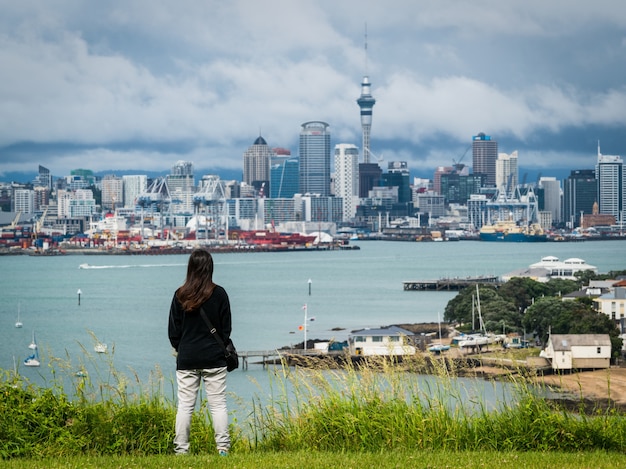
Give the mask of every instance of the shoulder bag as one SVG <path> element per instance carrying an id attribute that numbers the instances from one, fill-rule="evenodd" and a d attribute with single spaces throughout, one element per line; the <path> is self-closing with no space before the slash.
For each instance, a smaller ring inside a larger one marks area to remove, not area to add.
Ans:
<path id="1" fill-rule="evenodd" d="M 227 366 L 227 371 L 230 372 L 238 368 L 239 366 L 239 360 L 237 352 L 232 340 L 229 339 L 228 344 L 224 344 L 224 342 L 219 334 L 208 318 L 203 308 L 201 306 L 200 312 L 211 333 L 219 344 L 224 349 Z"/>

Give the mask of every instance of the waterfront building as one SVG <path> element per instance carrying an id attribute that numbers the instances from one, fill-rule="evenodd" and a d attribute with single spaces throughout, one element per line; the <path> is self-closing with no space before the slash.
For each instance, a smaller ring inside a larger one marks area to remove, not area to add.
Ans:
<path id="1" fill-rule="evenodd" d="M 301 204 L 301 220 L 311 222 L 329 222 L 338 223 L 343 220 L 343 199 L 336 197 L 326 197 L 315 195 L 304 195 L 300 198 Z"/>
<path id="2" fill-rule="evenodd" d="M 123 206 L 126 208 L 133 208 L 137 205 L 137 201 L 141 194 L 146 192 L 148 185 L 148 180 L 147 175 L 122 175 L 123 189 Z"/>
<path id="3" fill-rule="evenodd" d="M 445 201 L 444 197 L 440 195 L 424 193 L 425 194 L 419 194 L 417 198 L 417 207 L 422 214 L 426 214 L 429 216 L 429 220 L 433 218 L 437 218 L 445 216 L 446 212 L 445 205 Z"/>
<path id="4" fill-rule="evenodd" d="M 243 153 L 243 182 L 254 187 L 258 192 L 263 186 L 265 195 L 270 194 L 270 165 L 271 159 L 274 155 L 273 151 L 262 136 L 259 136 L 249 148 Z"/>
<path id="5" fill-rule="evenodd" d="M 355 215 L 359 199 L 358 188 L 358 181 L 359 155 L 358 148 L 352 144 L 337 144 L 335 147 L 335 156 L 334 160 L 335 166 L 335 196 L 343 199 L 343 221 L 350 221 Z"/>
<path id="6" fill-rule="evenodd" d="M 299 161 L 297 157 L 292 156 L 288 150 L 279 149 L 275 149 L 275 154 L 272 156 L 270 166 L 270 191 L 269 193 L 271 198 L 290 198 L 299 192 Z"/>
<path id="7" fill-rule="evenodd" d="M 515 193 L 515 190 L 519 183 L 518 176 L 518 152 L 515 151 L 510 154 L 502 153 L 498 153 L 498 156 L 496 160 L 496 186 L 500 191 L 505 191 L 508 197 L 513 197 Z"/>
<path id="8" fill-rule="evenodd" d="M 226 201 L 228 216 L 228 224 L 229 228 L 253 229 L 264 229 L 262 219 L 259 219 L 259 208 L 258 201 L 261 199 L 253 198 L 233 198 Z"/>
<path id="9" fill-rule="evenodd" d="M 171 198 L 170 210 L 172 214 L 189 214 L 193 213 L 193 197 L 195 190 L 195 184 L 193 163 L 185 161 L 179 161 L 171 168 L 171 172 L 166 179 L 168 191 Z"/>
<path id="10" fill-rule="evenodd" d="M 546 211 L 551 213 L 551 224 L 560 223 L 562 220 L 561 213 L 562 195 L 560 183 L 555 177 L 541 177 L 539 181 L 539 185 L 537 193 L 539 209 L 541 211 Z M 550 228 L 550 224 L 544 227 L 546 228 Z"/>
<path id="11" fill-rule="evenodd" d="M 473 174 L 485 174 L 485 184 L 489 186 L 496 186 L 496 162 L 498 155 L 498 143 L 489 136 L 481 132 L 473 137 L 472 147 L 473 161 Z"/>
<path id="12" fill-rule="evenodd" d="M 330 138 L 329 124 L 319 121 L 310 121 L 302 124 L 299 139 L 299 180 L 300 192 L 303 194 L 317 194 L 321 196 L 326 197 L 330 195 Z"/>
<path id="13" fill-rule="evenodd" d="M 105 175 L 101 182 L 102 198 L 102 206 L 103 210 L 109 209 L 114 212 L 116 207 L 123 207 L 123 182 L 122 178 L 112 175 Z"/>
<path id="14" fill-rule="evenodd" d="M 279 224 L 296 220 L 295 199 L 293 198 L 260 198 L 258 201 L 258 209 L 262 216 L 264 226 L 268 226 L 275 227 Z"/>
<path id="15" fill-rule="evenodd" d="M 620 222 L 624 222 L 624 211 L 626 208 L 626 189 L 625 185 L 626 173 L 626 168 L 621 157 L 613 155 L 602 155 L 598 146 L 598 158 L 596 168 L 596 178 L 598 182 L 598 195 L 599 213 L 611 215 Z"/>
<path id="16" fill-rule="evenodd" d="M 593 211 L 593 207 L 598 195 L 597 180 L 595 176 L 595 171 L 591 169 L 583 170 L 572 170 L 569 176 L 563 181 L 563 220 L 572 228 L 580 225 L 580 215 L 590 215 Z"/>
<path id="17" fill-rule="evenodd" d="M 487 204 L 488 200 L 486 194 L 472 194 L 467 202 L 467 209 L 468 221 L 474 228 L 474 229 L 478 230 L 486 223 L 485 218 L 487 210 Z"/>
<path id="18" fill-rule="evenodd" d="M 361 85 L 361 95 L 357 100 L 360 110 L 360 115 L 362 131 L 362 140 L 363 162 L 368 165 L 369 159 L 371 153 L 370 148 L 370 139 L 373 110 L 376 101 L 371 94 L 371 86 L 368 76 L 364 76 Z"/>

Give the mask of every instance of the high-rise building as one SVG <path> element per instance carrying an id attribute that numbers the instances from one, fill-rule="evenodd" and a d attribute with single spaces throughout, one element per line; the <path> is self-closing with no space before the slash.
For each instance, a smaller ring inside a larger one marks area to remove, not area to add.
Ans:
<path id="1" fill-rule="evenodd" d="M 496 162 L 498 155 L 498 146 L 497 141 L 492 140 L 491 136 L 486 135 L 482 132 L 473 137 L 472 149 L 473 155 L 473 174 L 485 174 L 485 184 L 494 187 L 496 186 Z"/>
<path id="2" fill-rule="evenodd" d="M 362 142 L 363 160 L 365 164 L 369 163 L 370 151 L 370 136 L 373 111 L 373 107 L 377 101 L 371 96 L 371 86 L 368 76 L 364 76 L 361 85 L 361 95 L 357 100 L 360 110 L 360 115 L 362 131 Z"/>
<path id="3" fill-rule="evenodd" d="M 147 175 L 122 175 L 123 187 L 124 207 L 129 208 L 134 208 L 137 204 L 137 200 L 141 194 L 145 193 L 147 189 Z"/>
<path id="4" fill-rule="evenodd" d="M 13 211 L 17 212 L 21 212 L 26 214 L 30 214 L 34 213 L 34 191 L 31 189 L 18 189 L 20 188 L 14 190 L 13 203 L 14 204 Z"/>
<path id="5" fill-rule="evenodd" d="M 406 204 L 412 202 L 412 195 L 410 185 L 410 174 L 407 162 L 405 161 L 392 161 L 388 163 L 387 173 L 383 173 L 381 177 L 381 187 L 397 187 L 397 202 L 400 204 Z"/>
<path id="6" fill-rule="evenodd" d="M 329 124 L 319 121 L 311 121 L 302 124 L 299 139 L 299 180 L 300 192 L 303 194 L 317 194 L 321 196 L 330 196 L 330 131 L 328 130 Z"/>
<path id="7" fill-rule="evenodd" d="M 272 156 L 270 166 L 270 198 L 292 198 L 295 194 L 299 193 L 299 161 L 297 157 L 291 155 L 289 151 L 284 149 L 274 149 L 274 156 Z"/>
<path id="8" fill-rule="evenodd" d="M 570 225 L 570 229 L 579 225 L 581 215 L 589 215 L 593 213 L 593 207 L 598 195 L 597 182 L 595 175 L 595 171 L 590 168 L 585 170 L 573 170 L 568 178 L 564 179 L 563 217 L 564 221 Z"/>
<path id="9" fill-rule="evenodd" d="M 626 171 L 621 157 L 613 155 L 602 155 L 598 148 L 598 159 L 596 167 L 596 176 L 598 183 L 598 202 L 600 214 L 608 214 L 614 216 L 617 221 L 624 221 L 623 214 L 626 205 L 625 174 Z"/>
<path id="10" fill-rule="evenodd" d="M 170 211 L 175 214 L 190 214 L 194 212 L 193 196 L 195 191 L 195 184 L 193 163 L 186 161 L 179 161 L 171 168 L 171 172 L 167 177 L 167 186 L 171 200 Z"/>
<path id="11" fill-rule="evenodd" d="M 335 196 L 342 199 L 343 203 L 343 221 L 348 221 L 355 217 L 358 201 L 358 184 L 359 152 L 357 147 L 352 144 L 337 144 L 335 147 L 335 154 L 334 158 L 335 168 Z"/>
<path id="12" fill-rule="evenodd" d="M 101 185 L 102 187 L 102 205 L 104 209 L 109 209 L 114 211 L 116 207 L 123 207 L 123 182 L 122 178 L 112 175 L 107 175 L 103 177 Z"/>
<path id="13" fill-rule="evenodd" d="M 551 213 L 551 217 L 552 223 L 556 224 L 562 222 L 561 209 L 561 192 L 560 181 L 553 177 L 541 177 L 539 181 L 539 209 Z"/>
<path id="14" fill-rule="evenodd" d="M 507 196 L 509 198 L 514 196 L 516 187 L 519 184 L 518 179 L 518 152 L 516 150 L 510 154 L 503 153 L 499 153 L 496 162 L 496 187 L 501 191 L 505 191 Z"/>
<path id="15" fill-rule="evenodd" d="M 52 179 L 51 175 L 50 170 L 40 165 L 39 164 L 38 174 L 33 182 L 33 186 L 40 186 L 45 188 L 49 191 L 53 190 L 52 189 Z"/>
<path id="16" fill-rule="evenodd" d="M 265 195 L 270 194 L 270 167 L 271 159 L 274 155 L 273 151 L 262 136 L 259 136 L 249 148 L 244 152 L 243 156 L 244 164 L 243 181 L 259 190 L 264 186 Z"/>

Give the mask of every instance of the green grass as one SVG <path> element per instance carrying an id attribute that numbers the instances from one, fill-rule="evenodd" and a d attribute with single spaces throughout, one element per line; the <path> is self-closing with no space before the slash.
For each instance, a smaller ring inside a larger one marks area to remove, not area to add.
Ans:
<path id="1" fill-rule="evenodd" d="M 0 455 L 2 467 L 215 467 L 621 467 L 626 467 L 626 419 L 615 409 L 598 409 L 590 415 L 556 407 L 519 376 L 511 374 L 518 397 L 510 402 L 486 403 L 478 396 L 471 399 L 455 384 L 456 374 L 452 362 L 438 361 L 431 371 L 438 379 L 424 382 L 416 374 L 426 366 L 422 358 L 398 364 L 383 360 L 372 360 L 364 367 L 339 370 L 283 367 L 271 375 L 272 397 L 269 402 L 254 398 L 247 417 L 231 422 L 232 451 L 226 459 L 215 455 L 213 433 L 207 408 L 202 406 L 192 422 L 190 457 L 174 457 L 172 447 L 175 413 L 175 390 L 157 370 L 146 387 L 116 371 L 109 362 L 109 369 L 76 380 L 72 371 L 80 368 L 67 359 L 54 362 L 56 380 L 42 389 L 7 371 L 0 380 Z M 74 383 L 70 392 L 60 383 Z M 171 388 L 170 396 L 161 390 Z"/>
<path id="2" fill-rule="evenodd" d="M 375 453 L 319 452 L 300 451 L 286 452 L 232 454 L 225 458 L 214 455 L 201 455 L 178 457 L 172 455 L 88 457 L 84 456 L 35 460 L 15 460 L 0 462 L 0 467 L 20 469 L 68 469 L 72 468 L 81 469 L 126 469 L 169 468 L 173 469 L 228 468 L 248 469 L 257 468 L 314 468 L 318 469 L 373 468 L 381 469 L 392 468 L 459 468 L 470 469 L 479 468 L 518 469 L 549 468 L 553 469 L 624 468 L 626 463 L 626 455 L 598 452 L 568 453 L 554 452 L 494 452 L 402 451 L 382 451 Z"/>

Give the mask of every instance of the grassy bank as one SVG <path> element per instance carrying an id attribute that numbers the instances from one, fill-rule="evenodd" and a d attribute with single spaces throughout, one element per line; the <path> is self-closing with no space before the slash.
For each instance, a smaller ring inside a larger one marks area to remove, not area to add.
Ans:
<path id="1" fill-rule="evenodd" d="M 246 418 L 231 422 L 233 446 L 227 463 L 214 455 L 213 434 L 207 409 L 203 407 L 195 415 L 192 425 L 191 457 L 177 458 L 171 454 L 176 403 L 173 396 L 163 393 L 162 389 L 174 389 L 158 374 L 146 387 L 130 392 L 129 378 L 113 369 L 80 378 L 63 376 L 77 367 L 62 360 L 55 361 L 57 381 L 44 388 L 34 386 L 12 372 L 4 372 L 0 385 L 0 456 L 8 467 L 200 467 L 209 461 L 215 467 L 359 467 L 375 465 L 381 467 L 481 467 L 497 465 L 504 467 L 624 467 L 626 463 L 626 420 L 615 408 L 598 409 L 591 414 L 567 411 L 544 399 L 539 391 L 513 375 L 516 398 L 505 402 L 485 402 L 479 396 L 469 399 L 456 382 L 456 373 L 444 361 L 434 372 L 438 378 L 425 384 L 412 370 L 421 369 L 423 365 L 417 357 L 415 363 L 405 361 L 402 366 L 384 361 L 369 362 L 366 368 L 335 370 L 281 368 L 272 378 L 272 401 L 255 399 Z M 67 393 L 61 383 L 74 382 L 74 389 Z"/>

